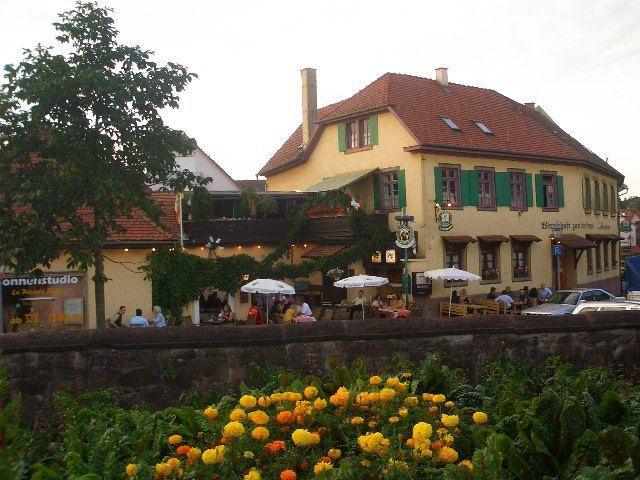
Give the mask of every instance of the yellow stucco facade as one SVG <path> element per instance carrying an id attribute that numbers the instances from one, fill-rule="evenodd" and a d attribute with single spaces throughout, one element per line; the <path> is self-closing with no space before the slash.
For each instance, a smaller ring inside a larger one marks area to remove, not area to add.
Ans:
<path id="1" fill-rule="evenodd" d="M 583 183 L 585 177 L 605 184 L 617 193 L 618 184 L 615 178 L 583 165 L 504 158 L 457 156 L 439 154 L 409 152 L 404 149 L 417 143 L 412 135 L 391 111 L 378 113 L 378 144 L 362 151 L 340 152 L 338 146 L 338 124 L 325 125 L 315 146 L 305 162 L 266 176 L 268 190 L 304 190 L 328 177 L 356 170 L 396 168 L 405 172 L 407 213 L 415 218 L 412 226 L 418 234 L 417 256 L 409 261 L 409 271 L 417 272 L 445 267 L 445 243 L 442 236 L 471 236 L 501 235 L 508 238 L 512 235 L 530 235 L 538 237 L 542 241 L 531 243 L 528 252 L 529 274 L 521 278 L 514 278 L 512 243 L 499 243 L 497 264 L 499 279 L 471 282 L 466 287 L 471 294 L 487 292 L 490 283 L 499 290 L 508 285 L 515 289 L 525 286 L 554 285 L 554 274 L 550 224 L 563 223 L 563 235 L 618 235 L 618 213 L 585 211 L 583 200 Z M 509 169 L 521 169 L 535 177 L 543 171 L 551 171 L 563 178 L 565 204 L 556 211 L 544 211 L 535 202 L 524 211 L 514 211 L 508 206 L 498 206 L 492 211 L 483 211 L 474 206 L 466 205 L 459 209 L 450 209 L 453 227 L 447 232 L 439 231 L 436 219 L 436 189 L 435 168 L 443 164 L 459 165 L 462 170 L 473 170 L 477 167 L 486 167 L 498 172 L 505 172 Z M 596 268 L 596 249 L 576 250 L 568 249 L 573 256 L 560 268 L 563 274 L 562 287 L 615 284 L 620 272 L 615 243 L 603 242 L 596 247 L 600 250 L 600 269 Z M 371 177 L 366 177 L 345 188 L 348 193 L 361 199 L 367 212 L 374 212 L 373 185 Z M 462 268 L 481 275 L 480 242 L 468 244 L 464 250 Z M 448 296 L 448 290 L 442 282 L 433 282 L 433 297 Z M 395 213 L 389 213 L 389 225 L 392 230 L 396 229 Z M 593 264 L 592 272 L 587 269 L 587 256 Z"/>

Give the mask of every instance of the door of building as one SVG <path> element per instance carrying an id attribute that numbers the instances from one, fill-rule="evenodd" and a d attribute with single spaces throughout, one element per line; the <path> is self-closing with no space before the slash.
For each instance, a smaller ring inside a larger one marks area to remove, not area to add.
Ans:
<path id="1" fill-rule="evenodd" d="M 575 265 L 576 254 L 576 250 L 572 248 L 565 248 L 563 257 L 562 258 L 562 273 L 561 277 L 562 283 L 562 289 L 571 289 L 577 286 L 576 270 Z"/>
<path id="2" fill-rule="evenodd" d="M 325 272 L 323 272 L 322 279 L 322 302 L 331 302 L 335 304 L 347 299 L 347 289 L 343 288 L 338 288 L 333 285 L 335 280 L 327 276 Z"/>

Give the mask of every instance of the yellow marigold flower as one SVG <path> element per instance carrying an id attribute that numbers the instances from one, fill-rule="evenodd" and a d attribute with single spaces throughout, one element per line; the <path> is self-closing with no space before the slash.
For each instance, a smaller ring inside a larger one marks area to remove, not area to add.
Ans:
<path id="1" fill-rule="evenodd" d="M 364 423 L 364 419 L 362 417 L 356 416 L 357 417 L 353 417 L 350 422 L 353 425 L 361 425 Z"/>
<path id="2" fill-rule="evenodd" d="M 282 394 L 278 393 L 274 393 L 272 394 L 271 394 L 269 398 L 270 398 L 271 402 L 281 402 L 282 400 Z"/>
<path id="3" fill-rule="evenodd" d="M 164 463 L 160 463 L 156 464 L 155 469 L 156 473 L 165 477 L 171 475 L 173 468 L 170 464 Z"/>
<path id="4" fill-rule="evenodd" d="M 260 410 L 255 410 L 257 411 L 250 412 L 247 416 L 248 419 L 257 425 L 266 425 L 269 421 L 269 417 L 264 411 Z"/>
<path id="5" fill-rule="evenodd" d="M 125 469 L 126 474 L 130 477 L 134 477 L 137 473 L 138 469 L 138 465 L 136 464 L 128 464 Z"/>
<path id="6" fill-rule="evenodd" d="M 458 425 L 459 421 L 459 417 L 456 415 L 452 415 L 442 414 L 441 419 L 442 422 L 445 427 L 454 427 Z"/>
<path id="7" fill-rule="evenodd" d="M 458 457 L 458 453 L 453 449 L 447 446 L 445 446 L 440 449 L 438 453 L 437 460 L 444 463 L 453 463 L 457 461 Z"/>
<path id="8" fill-rule="evenodd" d="M 451 435 L 446 435 L 443 439 L 445 443 L 447 446 L 451 446 L 454 442 L 454 437 Z"/>
<path id="9" fill-rule="evenodd" d="M 183 440 L 182 436 L 178 435 L 171 435 L 168 439 L 168 443 L 171 445 L 176 445 L 181 444 Z"/>
<path id="10" fill-rule="evenodd" d="M 368 453 L 375 453 L 381 455 L 385 454 L 387 451 L 390 443 L 388 439 L 384 437 L 382 433 L 378 432 L 373 433 L 366 433 L 365 435 L 358 437 L 358 444 L 362 450 Z"/>
<path id="11" fill-rule="evenodd" d="M 335 394 L 330 397 L 330 401 L 333 405 L 340 406 L 346 406 L 348 402 L 350 395 L 349 391 L 344 387 L 340 387 Z"/>
<path id="12" fill-rule="evenodd" d="M 400 384 L 400 381 L 398 377 L 389 377 L 386 381 L 385 383 L 387 387 L 389 387 L 393 388 Z"/>
<path id="13" fill-rule="evenodd" d="M 230 420 L 233 421 L 242 421 L 246 419 L 246 413 L 243 409 L 237 408 L 233 410 L 232 410 L 229 416 Z"/>
<path id="14" fill-rule="evenodd" d="M 169 458 L 166 463 L 170 465 L 174 468 L 176 468 L 180 467 L 181 463 L 181 462 L 178 458 L 172 457 L 173 458 Z"/>
<path id="15" fill-rule="evenodd" d="M 331 459 L 335 461 L 339 459 L 340 458 L 342 454 L 341 450 L 333 448 L 329 450 L 327 456 Z"/>
<path id="16" fill-rule="evenodd" d="M 407 416 L 408 414 L 408 409 L 404 407 L 401 407 L 398 411 L 398 415 L 403 418 Z"/>
<path id="17" fill-rule="evenodd" d="M 191 459 L 192 460 L 196 460 L 200 458 L 201 454 L 201 450 L 197 448 L 190 448 L 187 454 L 187 458 Z"/>
<path id="18" fill-rule="evenodd" d="M 433 429 L 431 425 L 425 422 L 420 422 L 415 424 L 413 428 L 413 432 L 412 432 L 414 440 L 425 440 L 430 438 L 433 432 Z"/>
<path id="19" fill-rule="evenodd" d="M 212 421 L 216 420 L 218 417 L 218 410 L 210 406 L 204 410 L 204 414 L 206 418 Z"/>
<path id="20" fill-rule="evenodd" d="M 253 459 L 254 457 L 254 453 L 250 451 L 244 451 L 243 453 L 243 457 L 246 459 Z"/>
<path id="21" fill-rule="evenodd" d="M 208 465 L 218 463 L 218 452 L 214 447 L 213 449 L 209 449 L 205 450 L 202 454 L 202 462 Z"/>
<path id="22" fill-rule="evenodd" d="M 478 411 L 474 413 L 472 417 L 475 424 L 484 424 L 488 422 L 488 417 L 486 413 Z"/>
<path id="23" fill-rule="evenodd" d="M 438 411 L 438 407 L 434 405 L 433 405 L 429 407 L 428 412 L 431 413 L 437 413 Z"/>
<path id="24" fill-rule="evenodd" d="M 399 417 L 395 416 L 393 416 L 388 419 L 389 423 L 397 423 L 399 421 Z"/>
<path id="25" fill-rule="evenodd" d="M 419 404 L 419 400 L 418 397 L 414 396 L 410 396 L 406 398 L 404 402 L 407 406 L 409 406 L 413 407 L 418 405 Z"/>
<path id="26" fill-rule="evenodd" d="M 327 462 L 318 462 L 314 467 L 314 475 L 318 475 L 324 472 L 327 472 L 333 469 L 333 467 L 331 463 Z"/>
<path id="27" fill-rule="evenodd" d="M 456 465 L 460 468 L 466 468 L 471 472 L 473 472 L 473 464 L 468 460 L 463 460 Z"/>
<path id="28" fill-rule="evenodd" d="M 268 407 L 270 406 L 272 402 L 270 397 L 266 397 L 262 396 L 258 398 L 258 405 L 262 407 Z"/>
<path id="29" fill-rule="evenodd" d="M 408 384 L 405 382 L 401 383 L 399 383 L 393 387 L 397 394 L 400 394 L 405 393 L 408 388 Z"/>
<path id="30" fill-rule="evenodd" d="M 316 398 L 313 403 L 313 405 L 314 409 L 318 410 L 322 410 L 326 408 L 327 406 L 327 402 L 325 399 L 317 398 Z"/>
<path id="31" fill-rule="evenodd" d="M 244 480 L 261 480 L 261 476 L 259 471 L 255 468 L 251 468 L 249 472 L 245 475 L 243 476 Z"/>
<path id="32" fill-rule="evenodd" d="M 245 430 L 244 426 L 240 422 L 232 421 L 225 425 L 223 432 L 223 436 L 231 438 L 237 438 L 244 434 Z"/>
<path id="33" fill-rule="evenodd" d="M 407 379 L 411 377 L 413 375 L 409 372 L 404 372 L 406 373 L 402 373 L 401 377 L 405 379 Z"/>
<path id="34" fill-rule="evenodd" d="M 422 396 L 422 400 L 425 402 L 432 401 L 433 397 L 433 394 L 428 393 L 424 393 Z"/>
<path id="35" fill-rule="evenodd" d="M 320 439 L 319 435 L 315 433 L 312 433 L 305 429 L 296 429 L 292 434 L 292 440 L 296 446 L 310 446 L 319 444 Z"/>
<path id="36" fill-rule="evenodd" d="M 239 402 L 242 407 L 246 409 L 251 409 L 255 407 L 257 403 L 257 398 L 251 395 L 244 395 L 240 398 Z"/>
<path id="37" fill-rule="evenodd" d="M 382 382 L 382 378 L 379 376 L 372 376 L 371 378 L 370 376 L 369 383 L 370 385 L 377 386 L 381 384 Z"/>
<path id="38" fill-rule="evenodd" d="M 318 394 L 318 389 L 314 386 L 309 386 L 305 388 L 304 392 L 304 396 L 308 399 L 312 400 L 316 398 Z"/>
<path id="39" fill-rule="evenodd" d="M 383 388 L 380 392 L 380 400 L 384 402 L 390 402 L 394 398 L 396 394 L 395 390 L 394 390 L 390 388 Z"/>
<path id="40" fill-rule="evenodd" d="M 444 403 L 446 400 L 446 396 L 442 394 L 436 394 L 438 395 L 433 395 L 432 400 L 435 404 Z"/>
<path id="41" fill-rule="evenodd" d="M 445 407 L 448 409 L 450 409 L 454 408 L 455 405 L 454 402 L 450 401 L 448 401 L 445 403 Z"/>
<path id="42" fill-rule="evenodd" d="M 259 441 L 263 441 L 267 439 L 269 436 L 269 430 L 265 427 L 261 426 L 257 426 L 259 427 L 254 428 L 251 434 L 254 439 Z"/>
<path id="43" fill-rule="evenodd" d="M 370 402 L 369 397 L 369 393 L 367 392 L 360 392 L 356 397 L 356 404 L 361 405 L 366 405 Z"/>

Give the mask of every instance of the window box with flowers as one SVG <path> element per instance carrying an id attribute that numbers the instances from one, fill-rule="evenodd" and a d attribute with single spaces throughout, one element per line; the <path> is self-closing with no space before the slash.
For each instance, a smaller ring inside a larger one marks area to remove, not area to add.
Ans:
<path id="1" fill-rule="evenodd" d="M 519 279 L 522 278 L 528 278 L 529 276 L 529 270 L 527 266 L 516 266 L 514 269 L 514 277 Z"/>
<path id="2" fill-rule="evenodd" d="M 499 279 L 500 275 L 498 270 L 495 268 L 488 268 L 488 269 L 482 271 L 482 280 L 495 280 Z"/>

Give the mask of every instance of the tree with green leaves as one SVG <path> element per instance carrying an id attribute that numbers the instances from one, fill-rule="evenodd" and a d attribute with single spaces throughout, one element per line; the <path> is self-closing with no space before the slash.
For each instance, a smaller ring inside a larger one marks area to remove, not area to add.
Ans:
<path id="1" fill-rule="evenodd" d="M 17 64 L 5 66 L 5 80 L 0 89 L 0 264 L 9 265 L 18 272 L 28 272 L 50 264 L 61 255 L 68 259 L 68 268 L 94 268 L 97 325 L 105 327 L 104 268 L 102 246 L 112 233 L 120 231 L 116 220 L 131 215 L 134 210 L 140 210 L 160 225 L 160 207 L 154 202 L 148 185 L 160 184 L 179 192 L 201 182 L 191 172 L 179 170 L 174 156 L 191 154 L 196 144 L 182 133 L 167 126 L 160 115 L 162 109 L 178 107 L 179 94 L 196 76 L 177 63 L 158 64 L 152 59 L 153 51 L 121 44 L 109 9 L 92 2 L 78 2 L 73 9 L 62 14 L 54 26 L 58 33 L 56 47 L 38 47 L 24 51 L 24 59 Z"/>

